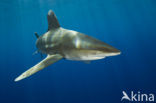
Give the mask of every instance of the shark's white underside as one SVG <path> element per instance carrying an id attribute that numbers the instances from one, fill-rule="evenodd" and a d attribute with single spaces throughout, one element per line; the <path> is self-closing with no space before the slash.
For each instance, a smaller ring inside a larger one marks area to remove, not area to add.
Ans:
<path id="1" fill-rule="evenodd" d="M 105 58 L 109 56 L 115 56 L 121 54 L 119 53 L 105 53 L 98 51 L 92 52 L 94 53 L 87 51 L 89 52 L 85 53 L 77 51 L 77 53 L 75 50 L 75 55 L 71 54 L 70 56 L 70 54 L 66 54 L 65 57 L 65 58 L 69 60 L 84 61 L 89 61 L 101 59 Z"/>

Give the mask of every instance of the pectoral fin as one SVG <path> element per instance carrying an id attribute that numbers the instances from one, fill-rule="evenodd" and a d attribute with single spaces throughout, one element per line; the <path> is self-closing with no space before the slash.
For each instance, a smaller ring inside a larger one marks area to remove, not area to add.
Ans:
<path id="1" fill-rule="evenodd" d="M 61 59 L 62 59 L 62 56 L 58 54 L 54 55 L 49 55 L 44 59 L 40 62 L 26 71 L 16 78 L 15 81 L 18 81 L 28 77 L 37 72 L 52 64 Z"/>

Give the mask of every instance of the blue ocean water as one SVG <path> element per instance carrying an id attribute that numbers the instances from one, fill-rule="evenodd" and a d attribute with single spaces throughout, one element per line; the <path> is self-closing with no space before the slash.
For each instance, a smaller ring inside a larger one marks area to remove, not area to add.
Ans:
<path id="1" fill-rule="evenodd" d="M 0 0 L 0 42 L 1 48 L 0 52 L 1 56 L 0 61 L 0 103 L 74 103 L 121 103 L 122 91 L 126 91 L 128 93 L 131 91 L 146 93 L 152 93 L 156 95 L 156 42 L 156 0 Z M 18 82 L 14 82 L 14 79 L 23 72 L 34 65 L 41 60 L 40 55 L 32 55 L 36 50 L 35 44 L 36 38 L 33 32 L 37 32 L 41 35 L 47 31 L 47 19 L 46 14 L 51 8 L 55 13 L 62 27 L 73 30 L 79 31 L 103 41 L 117 48 L 122 51 L 122 54 L 118 56 L 110 57 L 104 59 L 90 62 L 92 64 L 86 64 L 82 62 L 62 60 L 52 65 L 28 78 Z"/>

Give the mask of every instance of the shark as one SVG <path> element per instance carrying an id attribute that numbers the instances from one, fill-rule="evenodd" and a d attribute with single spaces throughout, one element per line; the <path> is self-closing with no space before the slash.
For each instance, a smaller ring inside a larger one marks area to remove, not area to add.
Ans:
<path id="1" fill-rule="evenodd" d="M 121 53 L 120 50 L 117 49 L 99 40 L 92 37 L 79 32 L 73 30 L 69 30 L 62 27 L 60 25 L 55 14 L 52 10 L 49 10 L 47 15 L 48 25 L 48 31 L 42 35 L 40 37 L 36 32 L 35 34 L 37 38 L 36 45 L 37 48 L 40 53 L 48 55 L 45 58 L 35 65 L 17 77 L 14 81 L 16 81 L 16 82 L 28 77 L 45 68 L 50 65 L 62 59 L 77 61 L 82 61 L 86 62 L 87 61 L 91 61 L 105 58 L 105 57 L 118 55 Z"/>

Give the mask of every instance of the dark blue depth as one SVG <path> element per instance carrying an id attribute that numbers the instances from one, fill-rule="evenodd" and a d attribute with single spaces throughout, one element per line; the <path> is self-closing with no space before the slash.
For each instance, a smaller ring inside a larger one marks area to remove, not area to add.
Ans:
<path id="1" fill-rule="evenodd" d="M 131 91 L 140 91 L 143 93 L 156 93 L 156 26 L 156 0 L 0 0 L 0 55 L 0 103 L 121 103 L 122 91 L 130 92 Z M 36 38 L 33 32 L 38 32 L 40 35 L 47 31 L 47 13 L 49 9 L 52 9 L 56 14 L 61 26 L 65 28 L 78 31 L 94 37 L 103 41 L 117 48 L 122 51 L 122 54 L 118 56 L 110 57 L 104 59 L 91 62 L 91 64 L 86 64 L 82 62 L 62 60 L 26 79 L 19 82 L 14 82 L 14 79 L 23 72 L 41 60 L 40 55 L 32 55 L 36 50 L 35 44 Z"/>

